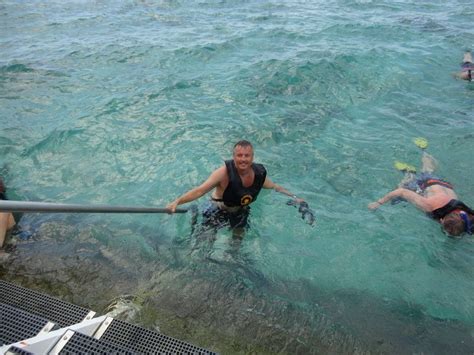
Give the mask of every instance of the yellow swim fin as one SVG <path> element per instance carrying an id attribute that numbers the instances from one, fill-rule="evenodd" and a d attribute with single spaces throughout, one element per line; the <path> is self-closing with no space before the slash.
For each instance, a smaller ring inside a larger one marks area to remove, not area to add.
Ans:
<path id="1" fill-rule="evenodd" d="M 397 170 L 401 171 L 406 172 L 416 173 L 416 167 L 413 166 L 399 161 L 394 162 L 394 166 Z"/>
<path id="2" fill-rule="evenodd" d="M 418 137 L 413 140 L 413 141 L 417 147 L 421 148 L 422 149 L 426 149 L 428 147 L 428 143 L 427 139 L 426 139 L 422 137 Z"/>

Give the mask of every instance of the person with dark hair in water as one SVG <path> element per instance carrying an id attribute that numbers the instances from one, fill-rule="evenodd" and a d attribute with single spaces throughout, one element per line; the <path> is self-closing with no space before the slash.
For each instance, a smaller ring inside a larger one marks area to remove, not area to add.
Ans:
<path id="1" fill-rule="evenodd" d="M 0 212 L 0 253 L 3 253 L 3 249 L 6 235 L 7 231 L 11 229 L 15 226 L 15 220 L 11 212 Z M 5 200 L 7 199 L 6 194 L 6 189 L 2 179 L 0 177 L 0 200 Z"/>
<path id="2" fill-rule="evenodd" d="M 215 170 L 201 185 L 187 192 L 167 205 L 170 212 L 174 213 L 178 205 L 190 202 L 195 200 L 212 190 L 210 205 L 204 212 L 204 224 L 212 225 L 218 228 L 228 224 L 233 231 L 233 236 L 242 236 L 244 230 L 247 226 L 247 221 L 250 209 L 249 205 L 255 201 L 261 189 L 272 189 L 278 192 L 291 197 L 298 204 L 308 204 L 281 186 L 274 183 L 268 178 L 264 165 L 253 162 L 254 156 L 253 146 L 249 141 L 241 140 L 234 145 L 233 152 L 233 159 L 225 161 L 224 165 Z M 308 207 L 304 212 L 311 213 Z"/>
<path id="3" fill-rule="evenodd" d="M 422 159 L 422 169 L 421 174 L 414 174 L 414 168 L 400 162 L 399 170 L 405 170 L 405 177 L 397 188 L 376 201 L 369 204 L 368 208 L 374 210 L 389 201 L 405 200 L 411 203 L 421 210 L 427 213 L 429 217 L 440 223 L 443 229 L 449 236 L 454 237 L 462 235 L 464 233 L 472 234 L 474 231 L 473 227 L 474 219 L 474 211 L 464 203 L 458 199 L 452 184 L 438 177 L 433 174 L 437 164 L 435 159 L 423 150 Z M 424 149 L 427 145 L 426 140 L 419 138 L 415 142 L 420 147 Z"/>
<path id="4" fill-rule="evenodd" d="M 461 63 L 461 72 L 455 74 L 456 77 L 461 79 L 470 81 L 470 83 L 473 79 L 474 65 L 472 58 L 472 54 L 468 51 L 464 54 L 462 65 Z"/>

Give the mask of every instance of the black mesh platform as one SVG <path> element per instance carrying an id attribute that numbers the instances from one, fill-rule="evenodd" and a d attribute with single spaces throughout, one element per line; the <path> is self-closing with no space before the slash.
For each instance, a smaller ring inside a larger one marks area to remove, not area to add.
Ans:
<path id="1" fill-rule="evenodd" d="M 182 354 L 216 354 L 209 351 L 161 334 L 153 331 L 149 330 L 118 320 L 114 319 L 101 337 L 99 339 L 115 344 L 126 347 L 136 353 L 141 353 Z"/>
<path id="2" fill-rule="evenodd" d="M 0 345 L 10 344 L 36 336 L 46 325 L 48 321 L 55 324 L 55 329 L 68 327 L 82 322 L 91 311 L 40 293 L 0 280 L 0 309 L 1 313 Z M 113 319 L 99 339 L 92 338 L 76 331 L 60 351 L 61 354 L 187 354 L 196 354 L 205 355 L 214 353 L 185 342 L 119 320 Z M 10 347 L 8 354 L 27 354 L 24 349 Z"/>
<path id="3" fill-rule="evenodd" d="M 75 332 L 71 338 L 60 351 L 59 354 L 124 354 L 136 354 L 131 351 L 109 343 L 105 341 L 96 339 L 83 334 Z"/>
<path id="4" fill-rule="evenodd" d="M 71 304 L 49 296 L 44 295 L 38 292 L 20 287 L 10 283 L 0 280 L 0 303 L 4 303 L 33 314 L 47 319 L 60 327 L 66 327 L 83 321 L 90 311 L 88 309 Z"/>
<path id="5" fill-rule="evenodd" d="M 11 346 L 5 353 L 5 355 L 34 355 L 34 354 L 30 352 L 23 349 L 19 348 L 15 346 Z"/>
<path id="6" fill-rule="evenodd" d="M 4 304 L 0 304 L 0 345 L 10 344 L 33 337 L 39 334 L 43 328 L 47 325 L 48 320 L 35 315 L 30 314 L 14 307 Z"/>

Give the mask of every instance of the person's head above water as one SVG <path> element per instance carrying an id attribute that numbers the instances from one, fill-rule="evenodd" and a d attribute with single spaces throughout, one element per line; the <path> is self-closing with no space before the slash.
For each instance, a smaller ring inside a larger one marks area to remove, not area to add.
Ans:
<path id="1" fill-rule="evenodd" d="M 236 167 L 239 171 L 243 171 L 249 169 L 253 162 L 254 153 L 253 152 L 253 146 L 249 141 L 245 140 L 240 140 L 234 145 L 233 152 L 233 159 Z"/>
<path id="2" fill-rule="evenodd" d="M 235 152 L 238 147 L 245 148 L 250 148 L 252 151 L 253 153 L 253 146 L 250 141 L 245 140 L 241 140 L 234 144 L 233 148 L 233 152 L 235 155 Z"/>
<path id="3" fill-rule="evenodd" d="M 467 50 L 464 54 L 463 61 L 461 65 L 461 72 L 456 75 L 459 78 L 470 81 L 470 83 L 473 79 L 474 65 L 471 52 Z"/>
<path id="4" fill-rule="evenodd" d="M 472 225 L 474 217 L 464 211 L 457 210 L 448 214 L 440 220 L 442 227 L 446 233 L 450 236 L 456 237 L 461 235 L 464 233 L 472 234 Z"/>

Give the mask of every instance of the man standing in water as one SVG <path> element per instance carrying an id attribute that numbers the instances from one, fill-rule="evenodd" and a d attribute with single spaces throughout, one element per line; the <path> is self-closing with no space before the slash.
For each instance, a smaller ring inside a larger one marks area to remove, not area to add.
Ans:
<path id="1" fill-rule="evenodd" d="M 298 203 L 304 203 L 304 201 L 284 188 L 272 182 L 267 176 L 266 170 L 262 164 L 253 163 L 254 154 L 252 145 L 249 141 L 241 140 L 234 145 L 233 152 L 233 160 L 227 160 L 224 165 L 215 170 L 204 183 L 179 197 L 166 206 L 172 214 L 178 206 L 195 200 L 212 190 L 211 205 L 203 212 L 204 220 L 203 224 L 219 228 L 229 223 L 235 237 L 242 237 L 246 226 L 250 208 L 249 205 L 256 200 L 261 189 L 272 189 L 278 192 L 291 197 Z"/>
<path id="2" fill-rule="evenodd" d="M 473 233 L 474 211 L 459 200 L 450 183 L 439 178 L 433 175 L 436 165 L 435 159 L 423 150 L 422 161 L 422 173 L 416 176 L 411 170 L 409 166 L 405 167 L 405 177 L 400 184 L 398 188 L 390 192 L 378 200 L 369 204 L 368 208 L 374 210 L 378 208 L 385 203 L 394 199 L 403 199 L 411 203 L 421 210 L 427 213 L 430 217 L 439 222 L 446 233 L 451 237 L 459 236 L 465 232 L 469 234 Z M 426 140 L 418 139 L 414 141 L 420 148 L 426 148 L 427 144 Z"/>

